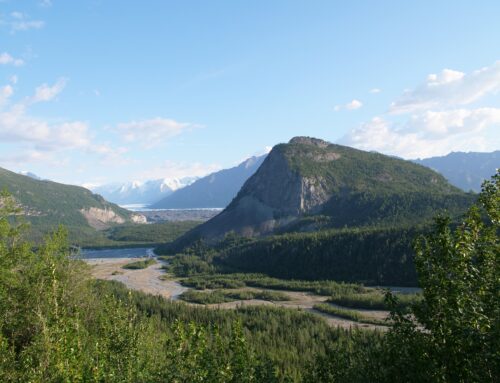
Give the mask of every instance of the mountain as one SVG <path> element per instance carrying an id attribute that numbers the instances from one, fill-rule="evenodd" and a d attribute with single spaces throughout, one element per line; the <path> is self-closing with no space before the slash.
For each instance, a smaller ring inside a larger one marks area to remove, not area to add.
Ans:
<path id="1" fill-rule="evenodd" d="M 187 233 L 177 243 L 184 243 L 201 238 L 212 242 L 231 232 L 247 237 L 251 237 L 283 231 L 313 231 L 323 227 L 332 228 L 413 224 L 427 220 L 442 209 L 447 209 L 451 214 L 462 212 L 474 197 L 449 184 L 443 176 L 426 167 L 407 161 L 376 153 L 367 152 L 309 137 L 295 137 L 287 144 L 276 145 L 265 159 L 260 167 L 245 183 L 237 195 L 222 213 Z"/>
<path id="2" fill-rule="evenodd" d="M 488 153 L 474 152 L 453 152 L 445 156 L 413 160 L 415 162 L 433 169 L 443 175 L 449 182 L 465 191 L 472 190 L 476 192 L 480 191 L 482 182 L 492 176 L 500 166 L 500 150 Z"/>
<path id="3" fill-rule="evenodd" d="M 104 198 L 82 187 L 62 184 L 50 181 L 35 179 L 29 176 L 22 175 L 0 168 L 0 190 L 7 190 L 13 197 L 17 205 L 21 210 L 20 214 L 31 224 L 33 231 L 38 238 L 42 235 L 52 230 L 61 224 L 67 227 L 71 239 L 89 237 L 93 236 L 97 230 L 101 230 L 116 224 L 131 222 L 145 222 L 144 217 L 130 212 L 112 203 L 107 202 Z"/>
<path id="4" fill-rule="evenodd" d="M 144 182 L 135 181 L 127 183 L 121 183 L 108 184 L 91 188 L 92 191 L 103 196 L 107 200 L 121 205 L 134 204 L 141 204 L 148 205 L 158 201 L 177 190 L 189 185 L 197 179 L 197 177 L 185 177 L 183 178 L 163 179 L 151 180 Z"/>
<path id="5" fill-rule="evenodd" d="M 30 177 L 31 178 L 37 180 L 42 180 L 42 178 L 41 178 L 35 174 L 31 172 L 27 171 L 20 171 L 19 174 Z"/>
<path id="6" fill-rule="evenodd" d="M 164 208 L 175 209 L 198 208 L 217 208 L 226 207 L 236 195 L 246 180 L 253 175 L 265 159 L 266 155 L 255 157 L 251 157 L 237 166 L 232 168 L 219 171 L 199 179 L 190 185 L 182 189 L 178 190 L 161 200 L 151 206 L 151 208 Z"/>

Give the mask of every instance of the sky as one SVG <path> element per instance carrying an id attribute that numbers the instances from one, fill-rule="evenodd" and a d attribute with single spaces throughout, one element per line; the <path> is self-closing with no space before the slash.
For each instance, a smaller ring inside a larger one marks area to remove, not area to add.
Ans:
<path id="1" fill-rule="evenodd" d="M 257 1 L 77 0 L 0 0 L 0 166 L 15 171 L 30 171 L 42 177 L 64 183 L 95 185 L 116 182 L 202 175 L 234 165 L 251 156 L 265 153 L 270 147 L 296 136 L 313 136 L 333 142 L 410 159 L 444 155 L 452 151 L 491 151 L 500 149 L 500 1 L 487 1 L 315 1 Z"/>

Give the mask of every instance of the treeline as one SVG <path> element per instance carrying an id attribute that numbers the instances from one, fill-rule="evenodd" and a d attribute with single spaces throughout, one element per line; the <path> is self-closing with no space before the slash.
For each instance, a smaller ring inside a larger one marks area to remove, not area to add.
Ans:
<path id="1" fill-rule="evenodd" d="M 427 229 L 421 227 L 413 228 L 391 228 L 377 229 L 373 228 L 286 234 L 270 237 L 232 246 L 220 251 L 219 255 L 213 258 L 213 263 L 247 272 L 258 272 L 281 278 L 313 280 L 334 280 L 379 285 L 416 286 L 417 278 L 413 262 L 413 240 Z"/>

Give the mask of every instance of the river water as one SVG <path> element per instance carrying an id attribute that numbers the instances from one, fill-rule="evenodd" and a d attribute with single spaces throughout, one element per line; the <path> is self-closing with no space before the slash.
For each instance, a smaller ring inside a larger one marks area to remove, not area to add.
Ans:
<path id="1" fill-rule="evenodd" d="M 97 259 L 120 258 L 134 258 L 151 257 L 155 256 L 152 248 L 117 248 L 115 249 L 100 249 L 96 250 L 92 249 L 82 249 L 79 257 L 83 259 Z"/>

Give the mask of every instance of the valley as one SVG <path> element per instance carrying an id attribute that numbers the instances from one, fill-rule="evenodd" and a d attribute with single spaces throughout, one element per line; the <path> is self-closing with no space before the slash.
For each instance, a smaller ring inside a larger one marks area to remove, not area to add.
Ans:
<path id="1" fill-rule="evenodd" d="M 182 294 L 192 289 L 183 285 L 183 279 L 171 275 L 164 270 L 166 264 L 161 261 L 144 269 L 132 270 L 124 268 L 128 263 L 148 259 L 143 255 L 150 254 L 152 249 L 144 248 L 123 249 L 84 251 L 82 257 L 91 267 L 92 276 L 97 279 L 114 281 L 122 283 L 128 288 L 168 299 L 178 300 L 183 299 Z M 287 300 L 237 299 L 227 302 L 204 304 L 197 303 L 187 300 L 186 305 L 201 306 L 213 309 L 234 309 L 244 306 L 269 305 L 289 309 L 309 312 L 323 318 L 331 326 L 348 329 L 353 328 L 361 328 L 386 330 L 387 326 L 362 323 L 327 314 L 314 308 L 317 304 L 324 304 L 329 297 L 312 293 L 308 291 L 296 291 L 247 287 L 227 290 L 240 295 L 264 291 L 266 292 L 283 294 Z M 360 313 L 382 322 L 388 317 L 388 311 L 357 309 Z M 216 290 L 207 289 L 202 292 L 207 295 Z"/>

